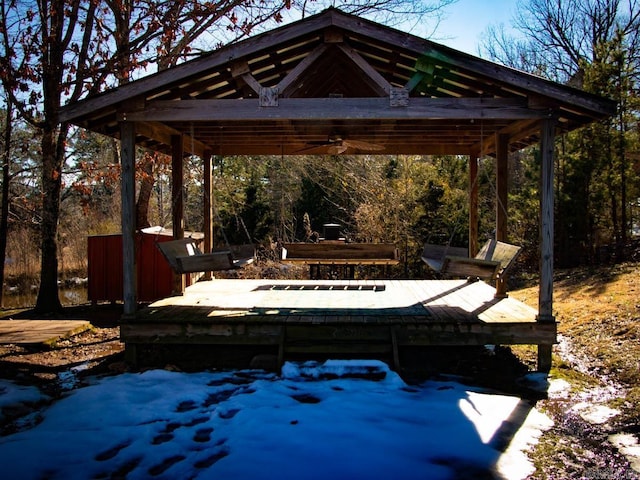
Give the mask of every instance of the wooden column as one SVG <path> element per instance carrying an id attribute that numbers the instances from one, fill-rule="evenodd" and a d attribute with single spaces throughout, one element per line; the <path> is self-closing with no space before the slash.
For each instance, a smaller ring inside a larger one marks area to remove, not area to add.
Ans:
<path id="1" fill-rule="evenodd" d="M 553 259 L 554 237 L 554 155 L 555 119 L 550 118 L 541 121 L 541 175 L 540 210 L 540 277 L 538 322 L 556 322 L 553 313 Z M 538 370 L 547 372 L 551 367 L 551 359 L 552 345 L 538 345 Z"/>
<path id="2" fill-rule="evenodd" d="M 213 207 L 212 156 L 211 151 L 205 150 L 202 159 L 204 163 L 204 177 L 203 182 L 204 186 L 203 213 L 203 227 L 204 233 L 203 248 L 203 252 L 207 253 L 212 251 L 213 247 Z M 212 272 L 205 272 L 203 277 L 206 281 L 212 279 Z"/>
<path id="3" fill-rule="evenodd" d="M 125 319 L 135 318 L 137 303 L 136 282 L 136 263 L 135 240 L 136 224 L 135 191 L 135 123 L 125 121 L 120 123 L 121 142 L 121 217 L 122 239 L 123 269 L 123 298 L 124 302 L 123 315 Z"/>
<path id="4" fill-rule="evenodd" d="M 496 233 L 495 240 L 506 242 L 508 234 L 508 219 L 507 215 L 508 209 L 508 156 L 509 138 L 505 135 L 498 134 L 496 140 Z M 496 281 L 496 297 L 501 298 L 506 297 L 506 282 L 504 278 L 498 278 Z"/>
<path id="5" fill-rule="evenodd" d="M 478 158 L 479 156 L 477 152 L 472 152 L 469 158 L 469 229 L 468 233 L 469 239 L 469 257 L 473 257 L 479 252 L 478 239 L 478 182 L 477 178 L 478 174 Z"/>
<path id="6" fill-rule="evenodd" d="M 183 139 L 182 135 L 171 135 L 172 159 L 172 227 L 174 239 L 180 239 L 184 237 L 183 186 L 184 181 L 183 176 L 184 150 Z M 176 274 L 174 281 L 174 293 L 184 293 L 185 283 L 184 275 Z"/>

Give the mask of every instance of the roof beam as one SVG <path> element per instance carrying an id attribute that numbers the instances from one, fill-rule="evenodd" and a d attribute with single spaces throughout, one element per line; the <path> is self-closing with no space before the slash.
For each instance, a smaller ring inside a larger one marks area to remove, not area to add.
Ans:
<path id="1" fill-rule="evenodd" d="M 327 50 L 326 44 L 322 44 L 317 47 L 291 70 L 288 75 L 279 82 L 277 86 L 280 93 L 283 97 L 288 97 L 290 93 L 289 89 L 312 64 Z"/>
<path id="2" fill-rule="evenodd" d="M 151 122 L 138 122 L 136 125 L 136 133 L 141 135 L 149 139 L 155 140 L 166 145 L 171 145 L 171 137 L 183 134 L 179 131 L 161 123 Z M 194 138 L 190 135 L 184 135 L 184 150 L 192 155 L 196 155 L 202 158 L 205 150 L 210 150 L 209 146 Z"/>
<path id="3" fill-rule="evenodd" d="M 418 54 L 427 56 L 439 63 L 450 65 L 465 71 L 473 71 L 492 79 L 547 96 L 558 98 L 563 101 L 592 111 L 603 116 L 612 115 L 615 111 L 615 102 L 548 80 L 482 59 L 414 36 L 408 35 L 404 32 L 386 27 L 382 27 L 371 22 L 360 19 L 358 26 L 358 34 L 383 41 L 393 45 L 399 45 Z M 338 27 L 344 28 L 348 31 L 353 29 L 352 21 L 349 16 L 334 15 L 332 24 Z"/>
<path id="4" fill-rule="evenodd" d="M 239 78 L 251 88 L 255 93 L 259 95 L 262 87 L 258 81 L 254 78 L 246 61 L 242 61 L 235 64 L 231 66 L 231 74 L 233 78 L 237 80 Z"/>
<path id="5" fill-rule="evenodd" d="M 514 123 L 496 132 L 498 134 L 507 136 L 511 144 L 519 141 L 522 139 L 539 134 L 540 127 L 539 120 L 531 119 L 526 121 Z M 490 132 L 486 132 L 485 138 L 475 145 L 472 148 L 480 153 L 480 155 L 487 155 L 495 153 L 496 150 L 495 135 Z M 552 116 L 547 112 L 545 118 L 549 118 Z"/>
<path id="6" fill-rule="evenodd" d="M 397 154 L 420 155 L 470 155 L 470 148 L 466 145 L 444 145 L 436 143 L 430 144 L 414 144 L 406 143 L 401 145 L 392 145 L 386 146 L 384 150 L 379 152 L 352 154 L 348 155 L 392 155 Z M 212 154 L 219 155 L 309 155 L 301 152 L 308 146 L 301 143 L 299 144 L 275 145 L 256 145 L 234 144 L 216 145 L 212 150 Z"/>
<path id="7" fill-rule="evenodd" d="M 390 94 L 391 86 L 387 80 L 364 59 L 357 51 L 350 47 L 341 44 L 337 46 L 346 56 L 362 70 L 370 81 L 369 83 L 372 88 L 377 91 L 380 96 L 387 96 Z"/>
<path id="8" fill-rule="evenodd" d="M 261 108 L 258 99 L 189 100 L 149 102 L 144 110 L 136 110 L 119 114 L 121 120 L 170 122 L 175 121 L 253 121 L 286 119 L 293 120 L 338 119 L 342 120 L 387 119 L 535 119 L 545 118 L 549 112 L 529 108 L 525 100 L 517 99 L 469 98 L 409 98 L 408 106 L 399 108 L 390 108 L 388 98 L 282 98 L 278 107 Z"/>

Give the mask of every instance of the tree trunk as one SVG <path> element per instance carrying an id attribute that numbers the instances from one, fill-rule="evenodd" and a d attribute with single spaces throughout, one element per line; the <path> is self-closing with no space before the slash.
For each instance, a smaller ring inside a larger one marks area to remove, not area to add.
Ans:
<path id="1" fill-rule="evenodd" d="M 62 185 L 62 166 L 64 162 L 68 124 L 59 125 L 58 116 L 61 100 L 61 88 L 64 64 L 63 60 L 65 48 L 63 41 L 66 20 L 70 21 L 67 26 L 72 32 L 75 21 L 74 10 L 67 11 L 62 0 L 51 2 L 43 1 L 40 6 L 42 15 L 48 15 L 47 21 L 42 24 L 41 40 L 42 50 L 42 101 L 43 121 L 38 125 L 41 129 L 42 181 L 41 263 L 40 284 L 35 309 L 38 312 L 54 313 L 62 310 L 58 292 L 58 271 L 57 246 L 58 224 L 60 212 L 60 196 Z"/>
<path id="2" fill-rule="evenodd" d="M 8 227 L 9 195 L 10 172 L 9 167 L 11 145 L 12 129 L 12 105 L 10 101 L 7 101 L 5 116 L 4 145 L 2 156 L 2 191 L 0 219 L 0 260 L 0 286 L 4 285 L 6 249 L 7 245 Z M 0 307 L 4 307 L 3 298 L 3 293 L 4 289 L 0 287 Z"/>
<path id="3" fill-rule="evenodd" d="M 61 169 L 62 161 L 62 156 L 59 152 L 60 148 L 56 148 L 55 130 L 48 125 L 43 129 L 41 146 L 42 150 L 42 177 L 43 203 L 41 233 L 41 264 L 40 285 L 35 308 L 36 312 L 48 312 L 53 313 L 61 311 L 62 307 L 58 293 L 58 273 L 57 244 L 58 224 L 60 208 L 60 196 L 62 181 Z M 63 138 L 67 127 L 62 127 L 57 139 Z"/>
<path id="4" fill-rule="evenodd" d="M 618 127 L 617 131 L 619 167 L 620 183 L 621 222 L 621 239 L 617 246 L 617 257 L 618 261 L 625 260 L 624 255 L 624 246 L 626 246 L 628 239 L 629 223 L 627 213 L 627 165 L 625 140 L 627 127 L 624 116 L 624 109 L 620 107 L 618 118 Z M 622 90 L 620 87 L 620 98 L 619 103 L 623 106 L 627 103 L 622 100 Z M 619 83 L 623 83 L 620 79 Z"/>
<path id="5" fill-rule="evenodd" d="M 138 197 L 136 204 L 136 228 L 137 230 L 151 226 L 148 217 L 150 200 L 155 182 L 153 163 L 151 159 L 145 157 L 141 170 L 142 170 L 142 178 L 140 182 Z"/>

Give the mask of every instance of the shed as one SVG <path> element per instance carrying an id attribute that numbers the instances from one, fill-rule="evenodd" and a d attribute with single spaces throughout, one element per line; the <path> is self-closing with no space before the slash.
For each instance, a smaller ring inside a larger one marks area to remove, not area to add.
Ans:
<path id="1" fill-rule="evenodd" d="M 87 239 L 88 269 L 88 300 L 95 304 L 101 301 L 117 302 L 123 300 L 123 285 L 122 234 L 91 235 Z M 137 232 L 135 237 L 136 245 L 136 289 L 138 302 L 151 302 L 169 296 L 173 293 L 175 281 L 173 273 L 156 245 L 159 242 L 167 241 L 173 239 L 172 232 L 160 227 L 151 227 Z M 195 276 L 186 276 L 186 285 L 196 280 Z"/>

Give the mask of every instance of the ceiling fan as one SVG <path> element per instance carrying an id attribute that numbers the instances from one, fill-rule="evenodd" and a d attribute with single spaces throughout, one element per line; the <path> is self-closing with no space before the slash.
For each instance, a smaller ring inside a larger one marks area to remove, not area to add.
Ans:
<path id="1" fill-rule="evenodd" d="M 318 155 L 326 154 L 333 155 L 337 155 L 345 153 L 365 153 L 379 151 L 386 149 L 381 145 L 359 140 L 346 139 L 339 135 L 329 135 L 326 141 L 315 141 L 307 142 L 306 147 L 296 152 L 297 154 Z"/>

